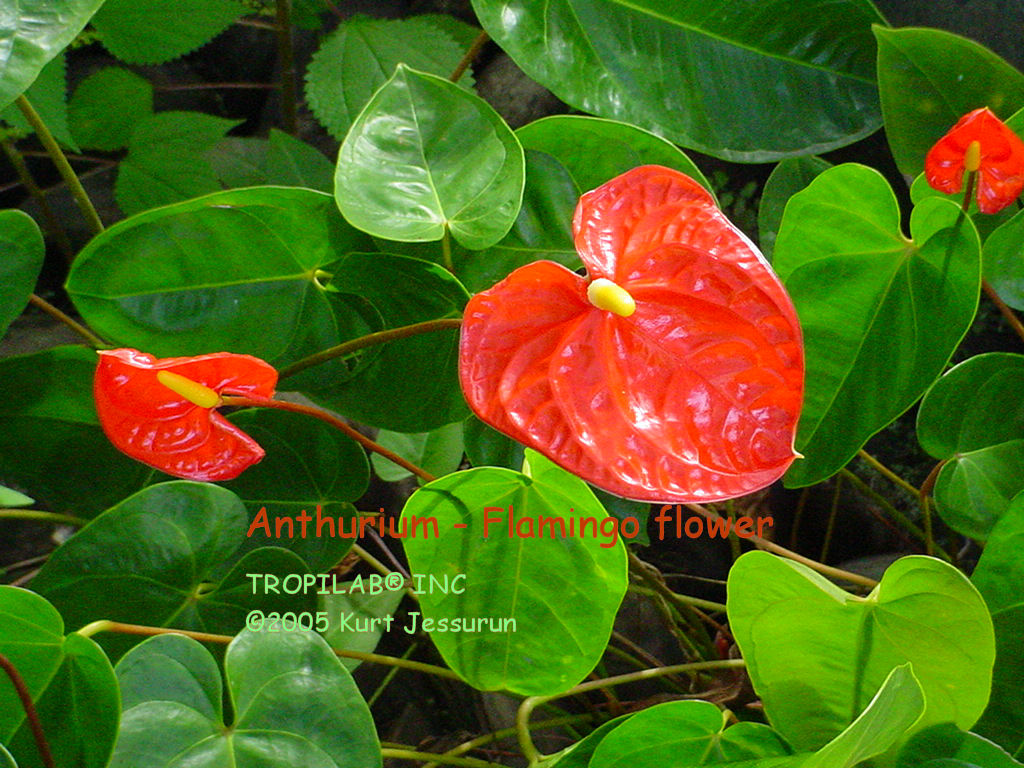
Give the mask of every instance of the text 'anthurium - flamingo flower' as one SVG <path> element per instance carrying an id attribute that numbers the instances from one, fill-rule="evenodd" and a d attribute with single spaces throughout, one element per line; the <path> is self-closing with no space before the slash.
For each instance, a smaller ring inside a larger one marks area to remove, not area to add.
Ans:
<path id="1" fill-rule="evenodd" d="M 987 108 L 979 108 L 967 114 L 929 150 L 925 160 L 925 176 L 930 186 L 947 194 L 960 193 L 965 172 L 977 172 L 977 184 L 976 197 L 979 210 L 987 214 L 997 213 L 1018 198 L 1024 188 L 1024 143 L 1012 130 Z"/>
<path id="2" fill-rule="evenodd" d="M 100 423 L 106 435 L 118 449 L 135 459 L 173 476 L 202 481 L 223 481 L 232 479 L 264 457 L 264 451 L 255 441 L 214 410 L 220 403 L 220 394 L 233 394 L 268 398 L 273 395 L 278 376 L 277 371 L 266 362 L 248 355 L 219 353 L 188 357 L 158 359 L 133 349 L 102 350 L 94 381 L 94 396 Z"/>
<path id="3" fill-rule="evenodd" d="M 789 297 L 755 246 L 725 218 L 708 192 L 685 174 L 658 166 L 642 166 L 620 176 L 581 197 L 573 221 L 575 244 L 589 275 L 585 278 L 555 263 L 542 261 L 519 268 L 498 284 L 472 298 L 465 310 L 460 347 L 460 380 L 469 405 L 484 422 L 540 452 L 592 484 L 623 497 L 654 502 L 712 501 L 739 496 L 767 486 L 783 474 L 794 458 L 793 442 L 803 391 L 803 347 L 798 319 Z"/>

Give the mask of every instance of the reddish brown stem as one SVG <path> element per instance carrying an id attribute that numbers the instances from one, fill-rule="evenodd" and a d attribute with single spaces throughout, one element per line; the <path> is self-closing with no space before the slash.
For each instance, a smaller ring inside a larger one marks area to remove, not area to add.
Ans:
<path id="1" fill-rule="evenodd" d="M 242 407 L 262 407 L 278 409 L 311 416 L 341 431 L 370 451 L 378 454 L 427 482 L 434 481 L 436 477 L 360 433 L 342 420 L 319 408 L 291 402 L 267 398 L 232 396 L 225 396 L 221 398 L 223 405 Z"/>
<path id="2" fill-rule="evenodd" d="M 20 674 L 13 664 L 4 654 L 0 653 L 0 665 L 10 679 L 20 700 L 31 728 L 41 758 L 45 768 L 55 768 L 55 763 L 43 730 L 42 724 L 28 688 Z"/>
<path id="3" fill-rule="evenodd" d="M 1024 325 L 1009 306 L 1005 304 L 991 284 L 986 280 L 983 279 L 982 284 L 983 289 L 988 297 L 999 310 L 1002 315 L 1020 338 L 1024 341 Z"/>

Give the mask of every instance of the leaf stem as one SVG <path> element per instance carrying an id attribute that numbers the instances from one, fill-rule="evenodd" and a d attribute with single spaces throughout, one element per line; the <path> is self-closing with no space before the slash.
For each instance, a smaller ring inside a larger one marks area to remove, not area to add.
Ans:
<path id="1" fill-rule="evenodd" d="M 632 572 L 653 590 L 684 610 L 696 607 L 707 611 L 725 613 L 726 606 L 720 603 L 680 594 L 669 589 L 654 566 L 642 560 L 634 553 L 627 549 L 629 565 Z M 715 623 L 716 629 L 722 628 Z"/>
<path id="2" fill-rule="evenodd" d="M 454 83 L 458 82 L 469 67 L 477 57 L 490 38 L 486 31 L 481 31 L 475 39 L 450 76 L 449 80 Z"/>
<path id="3" fill-rule="evenodd" d="M 530 718 L 536 707 L 551 701 L 576 695 L 603 688 L 651 679 L 667 675 L 722 669 L 740 669 L 746 666 L 743 659 L 728 659 L 687 663 L 647 669 L 582 683 L 562 693 L 549 696 L 535 696 L 524 699 L 519 708 L 516 719 L 517 734 L 521 752 L 529 761 L 531 766 L 536 765 L 542 757 L 530 738 Z"/>
<path id="4" fill-rule="evenodd" d="M 16 100 L 16 104 L 37 135 L 67 186 L 93 233 L 98 234 L 104 230 L 104 226 L 81 182 L 55 139 L 32 105 L 25 96 L 21 95 Z"/>
<path id="5" fill-rule="evenodd" d="M 69 263 L 74 260 L 75 252 L 63 223 L 56 216 L 44 192 L 34 178 L 22 154 L 10 139 L 2 140 L 2 148 L 15 170 L 22 184 L 36 202 L 47 221 L 54 238 Z"/>
<path id="6" fill-rule="evenodd" d="M 298 133 L 297 120 L 297 96 L 293 33 L 291 20 L 292 0 L 276 0 L 276 18 L 278 49 L 278 58 L 281 71 L 281 100 L 284 126 L 286 131 L 293 136 Z"/>
<path id="7" fill-rule="evenodd" d="M 260 407 L 276 409 L 311 416 L 342 432 L 370 451 L 376 453 L 428 482 L 434 481 L 436 477 L 365 436 L 343 421 L 324 410 L 313 406 L 268 398 L 233 396 L 224 396 L 220 399 L 223 405 L 239 407 Z"/>
<path id="8" fill-rule="evenodd" d="M 503 765 L 473 758 L 460 757 L 443 754 L 424 752 L 402 748 L 381 748 L 383 758 L 391 758 L 438 763 L 469 768 L 506 768 Z"/>
<path id="9" fill-rule="evenodd" d="M 207 642 L 226 645 L 235 640 L 233 636 L 194 631 L 181 629 L 130 624 L 108 620 L 97 620 L 77 630 L 77 634 L 87 637 L 91 637 L 101 632 L 112 632 L 149 637 L 167 634 L 180 634 L 201 642 Z M 339 657 L 356 659 L 367 662 L 404 668 L 437 676 L 462 681 L 460 677 L 452 670 L 427 663 L 378 654 L 332 648 L 333 652 Z"/>
<path id="10" fill-rule="evenodd" d="M 81 336 L 95 349 L 108 348 L 111 346 L 83 325 L 79 323 L 61 310 L 36 294 L 32 293 L 29 299 L 30 303 L 64 324 Z"/>
<path id="11" fill-rule="evenodd" d="M 445 225 L 444 232 L 441 243 L 442 247 L 442 257 L 443 265 L 447 271 L 454 274 L 454 267 L 452 257 L 451 235 L 449 226 Z"/>
<path id="12" fill-rule="evenodd" d="M 80 527 L 85 525 L 90 521 L 74 516 L 35 510 L 0 508 L 0 520 L 15 520 L 44 522 L 56 525 L 68 525 Z"/>
<path id="13" fill-rule="evenodd" d="M 348 341 L 301 359 L 280 371 L 279 378 L 284 379 L 315 366 L 368 347 L 439 330 L 461 328 L 462 318 L 442 318 L 399 327 L 373 333 Z"/>
<path id="14" fill-rule="evenodd" d="M 517 735 L 519 727 L 513 726 L 488 733 L 465 742 L 444 753 L 445 756 L 456 757 L 490 743 Z M 592 712 L 572 715 L 565 715 L 545 720 L 533 722 L 528 725 L 531 731 L 545 730 L 565 725 L 590 722 L 595 718 Z M 422 768 L 436 768 L 437 762 L 432 762 Z"/>
<path id="15" fill-rule="evenodd" d="M 870 588 L 877 586 L 878 582 L 865 576 L 823 564 L 761 537 L 754 535 L 748 537 L 750 541 L 765 550 L 800 563 L 824 575 L 851 583 Z M 719 520 L 721 516 L 698 504 L 690 503 L 685 505 L 708 520 Z"/>
<path id="16" fill-rule="evenodd" d="M 6 673 L 13 685 L 25 712 L 43 765 L 47 768 L 55 768 L 55 763 L 38 714 L 30 692 L 22 677 L 16 668 L 6 655 L 0 653 L 0 666 Z"/>
<path id="17" fill-rule="evenodd" d="M 994 288 L 987 280 L 982 279 L 982 288 L 991 301 L 997 307 L 1004 318 L 1021 340 L 1024 340 L 1024 325 L 1009 306 L 1003 301 Z"/>
<path id="18" fill-rule="evenodd" d="M 889 468 L 875 457 L 862 448 L 858 452 L 858 456 L 878 472 L 897 485 L 914 497 L 918 497 L 918 489 Z"/>

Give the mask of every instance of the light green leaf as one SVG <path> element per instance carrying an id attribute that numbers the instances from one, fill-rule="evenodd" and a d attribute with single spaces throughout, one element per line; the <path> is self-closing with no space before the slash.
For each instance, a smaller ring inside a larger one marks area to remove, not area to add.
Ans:
<path id="1" fill-rule="evenodd" d="M 353 581 L 336 585 L 345 593 L 330 592 L 320 596 L 319 607 L 328 615 L 328 630 L 323 633 L 324 638 L 333 649 L 366 652 L 373 652 L 384 632 L 391 630 L 395 612 L 405 593 L 401 590 L 384 590 L 377 594 L 352 589 Z M 362 662 L 358 659 L 341 657 L 341 661 L 350 672 Z"/>
<path id="2" fill-rule="evenodd" d="M 375 94 L 354 123 L 340 149 L 335 180 L 335 196 L 342 214 L 355 226 L 372 235 L 386 239 L 417 242 L 441 240 L 448 228 L 455 240 L 468 248 L 481 249 L 495 244 L 511 229 L 521 204 L 524 182 L 524 158 L 520 143 L 498 114 L 483 100 L 444 79 L 399 65 L 392 77 Z"/>
<path id="3" fill-rule="evenodd" d="M 402 433 L 382 430 L 378 433 L 377 442 L 384 447 L 393 451 L 403 458 L 437 476 L 445 475 L 458 469 L 463 453 L 462 422 L 454 422 L 429 432 L 417 433 Z M 411 473 L 378 454 L 374 454 L 371 459 L 374 470 L 378 477 L 386 482 L 393 482 L 410 477 Z"/>

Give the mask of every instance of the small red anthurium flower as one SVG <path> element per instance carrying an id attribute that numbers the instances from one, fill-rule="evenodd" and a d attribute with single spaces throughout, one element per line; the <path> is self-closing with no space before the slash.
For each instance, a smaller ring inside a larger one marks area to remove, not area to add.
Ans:
<path id="1" fill-rule="evenodd" d="M 106 435 L 118 449 L 135 459 L 173 476 L 202 481 L 223 481 L 232 479 L 264 457 L 264 451 L 253 439 L 229 422 L 215 410 L 221 403 L 222 393 L 268 398 L 274 394 L 278 372 L 266 362 L 248 355 L 220 353 L 189 357 L 159 359 L 133 349 L 101 350 L 94 381 L 94 396 L 100 423 Z"/>
<path id="2" fill-rule="evenodd" d="M 967 114 L 929 150 L 925 160 L 925 176 L 930 186 L 946 194 L 955 194 L 961 191 L 965 171 L 978 173 L 976 195 L 979 211 L 988 214 L 997 213 L 1018 198 L 1024 188 L 1024 142 L 1003 122 L 984 106 Z"/>
<path id="3" fill-rule="evenodd" d="M 486 423 L 540 452 L 594 485 L 626 498 L 655 502 L 713 501 L 739 496 L 764 487 L 780 477 L 794 459 L 793 441 L 802 400 L 804 364 L 801 330 L 791 301 L 758 249 L 720 212 L 709 192 L 683 173 L 659 166 L 643 166 L 627 172 L 581 197 L 573 221 L 575 244 L 588 273 L 586 278 L 547 260 L 529 264 L 471 299 L 465 311 L 460 346 L 460 380 L 471 409 Z"/>

